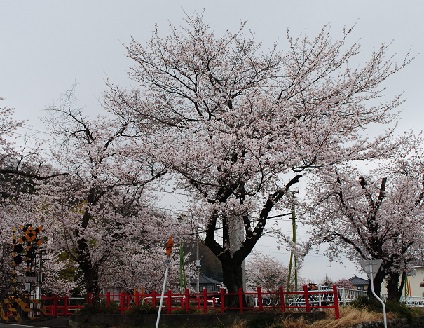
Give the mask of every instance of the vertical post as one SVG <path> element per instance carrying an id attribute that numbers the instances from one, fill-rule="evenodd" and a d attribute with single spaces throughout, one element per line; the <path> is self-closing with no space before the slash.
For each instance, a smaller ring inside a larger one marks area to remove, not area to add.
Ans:
<path id="1" fill-rule="evenodd" d="M 120 294 L 120 313 L 122 314 L 124 313 L 125 303 L 125 294 L 126 293 L 122 292 Z"/>
<path id="2" fill-rule="evenodd" d="M 207 312 L 207 290 L 205 287 L 203 290 L 203 311 L 205 315 Z"/>
<path id="3" fill-rule="evenodd" d="M 135 301 L 135 306 L 138 307 L 140 303 L 139 304 L 140 298 L 140 294 L 137 290 L 136 292 L 135 295 L 135 299 L 134 303 Z"/>
<path id="4" fill-rule="evenodd" d="M 110 306 L 111 299 L 110 295 L 111 296 L 110 292 L 109 290 L 106 294 L 106 308 L 109 308 Z"/>
<path id="5" fill-rule="evenodd" d="M 336 285 L 333 285 L 333 298 L 335 313 L 335 318 L 336 320 L 339 319 L 340 316 L 339 311 L 339 303 L 338 294 L 338 290 Z"/>
<path id="6" fill-rule="evenodd" d="M 161 310 L 163 303 L 163 298 L 164 296 L 167 279 L 169 269 L 170 261 L 170 257 L 174 243 L 171 235 L 169 239 L 165 245 L 166 255 L 165 266 L 166 266 L 164 279 L 162 291 L 159 308 L 158 309 L 158 314 L 156 324 L 156 328 L 158 328 L 160 319 Z"/>
<path id="7" fill-rule="evenodd" d="M 57 316 L 58 299 L 58 298 L 57 294 L 56 296 L 55 294 L 53 298 L 54 303 L 53 310 L 53 316 Z"/>
<path id="8" fill-rule="evenodd" d="M 87 294 L 88 300 L 88 304 L 92 305 L 93 303 L 93 296 L 92 292 L 90 292 Z"/>
<path id="9" fill-rule="evenodd" d="M 258 307 L 259 311 L 263 311 L 263 307 L 262 296 L 261 287 L 257 287 L 257 291 L 258 303 Z"/>
<path id="10" fill-rule="evenodd" d="M 243 290 L 244 289 L 240 288 L 238 290 L 238 298 L 240 310 L 240 313 L 243 313 Z"/>
<path id="11" fill-rule="evenodd" d="M 369 265 L 370 271 L 370 272 L 371 290 L 373 294 L 380 302 L 382 304 L 383 312 L 384 327 L 387 328 L 387 321 L 386 317 L 385 304 L 380 297 L 377 296 L 374 291 L 373 270 L 371 262 Z"/>
<path id="12" fill-rule="evenodd" d="M 152 307 L 156 308 L 157 298 L 157 296 L 156 298 L 157 294 L 155 290 L 152 292 Z"/>
<path id="13" fill-rule="evenodd" d="M 221 313 L 224 313 L 225 311 L 225 290 L 224 288 L 220 288 L 220 303 Z"/>
<path id="14" fill-rule="evenodd" d="M 296 252 L 296 248 L 297 236 L 296 232 L 297 226 L 296 226 L 295 203 L 295 195 L 296 191 L 292 191 L 292 206 L 291 210 L 292 230 L 292 240 L 294 249 L 291 250 L 288 270 L 287 285 L 287 291 L 290 291 L 291 274 L 293 269 L 294 283 L 294 290 L 297 291 L 298 289 L 297 265 Z"/>
<path id="15" fill-rule="evenodd" d="M 185 290 L 185 310 L 188 311 L 190 307 L 190 295 L 189 290 L 187 287 Z"/>
<path id="16" fill-rule="evenodd" d="M 198 227 L 196 227 L 196 260 L 195 262 L 197 279 L 196 284 L 196 292 L 199 293 L 200 293 L 200 268 L 201 268 L 199 256 L 199 240 L 198 231 Z"/>
<path id="17" fill-rule="evenodd" d="M 63 306 L 64 316 L 68 316 L 69 315 L 68 310 L 68 297 L 66 294 L 63 298 L 64 304 Z"/>
<path id="18" fill-rule="evenodd" d="M 279 290 L 279 298 L 281 306 L 282 313 L 283 312 L 285 312 L 285 301 L 283 288 L 280 285 Z"/>
<path id="19" fill-rule="evenodd" d="M 162 292 L 160 300 L 160 304 L 159 304 L 157 320 L 156 324 L 156 328 L 158 328 L 159 324 L 160 317 L 162 305 L 163 305 L 163 301 L 165 290 L 168 273 L 169 267 L 169 258 L 167 258 L 166 263 L 165 275 L 163 285 Z"/>
<path id="20" fill-rule="evenodd" d="M 304 285 L 303 288 L 304 293 L 303 293 L 305 301 L 306 311 L 308 313 L 310 312 L 311 308 L 310 309 L 309 297 L 308 286 L 306 285 Z"/>
<path id="21" fill-rule="evenodd" d="M 172 308 L 172 294 L 171 290 L 169 290 L 168 289 L 166 302 L 167 306 L 167 314 L 171 314 Z"/>

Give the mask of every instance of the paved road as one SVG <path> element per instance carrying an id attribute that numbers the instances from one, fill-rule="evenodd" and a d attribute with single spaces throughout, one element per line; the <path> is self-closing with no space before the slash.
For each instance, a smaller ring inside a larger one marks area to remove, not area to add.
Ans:
<path id="1" fill-rule="evenodd" d="M 15 323 L 0 323 L 0 328 L 15 328 L 28 327 L 47 328 L 45 327 L 52 328 L 56 328 L 69 327 L 68 322 L 69 318 L 57 317 L 59 318 L 54 318 L 46 320 L 35 322 L 26 322 L 21 324 Z"/>

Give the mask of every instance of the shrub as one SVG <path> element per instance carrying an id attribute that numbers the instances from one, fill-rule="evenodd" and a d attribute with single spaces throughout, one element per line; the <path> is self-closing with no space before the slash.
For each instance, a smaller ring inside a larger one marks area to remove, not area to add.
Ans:
<path id="1" fill-rule="evenodd" d="M 84 315 L 105 314 L 117 314 L 121 313 L 118 310 L 118 306 L 116 303 L 112 302 L 108 308 L 104 303 L 96 304 L 97 305 L 91 304 L 87 304 L 76 313 L 80 315 Z"/>
<path id="2" fill-rule="evenodd" d="M 130 309 L 125 312 L 125 314 L 130 315 L 150 314 L 157 313 L 157 309 L 154 307 L 149 303 L 144 303 L 137 306 L 131 306 Z"/>

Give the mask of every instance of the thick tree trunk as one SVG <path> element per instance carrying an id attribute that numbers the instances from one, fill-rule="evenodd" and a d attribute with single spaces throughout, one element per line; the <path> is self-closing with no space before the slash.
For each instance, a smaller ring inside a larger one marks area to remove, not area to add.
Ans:
<path id="1" fill-rule="evenodd" d="M 404 278 L 402 277 L 402 281 L 400 285 L 399 286 L 399 281 L 401 277 L 400 273 L 390 273 L 389 278 L 387 283 L 388 299 L 389 300 L 399 302 L 400 298 L 402 295 L 402 291 L 404 283 Z"/>
<path id="2" fill-rule="evenodd" d="M 381 287 L 384 280 L 384 271 L 383 273 L 381 266 L 373 280 L 375 294 L 379 297 L 381 297 Z M 369 284 L 367 292 L 370 297 L 374 297 L 374 296 L 371 291 L 371 284 Z"/>
<path id="3" fill-rule="evenodd" d="M 235 259 L 229 256 L 224 257 L 226 258 L 220 258 L 223 272 L 223 281 L 230 295 L 228 295 L 226 301 L 226 305 L 230 307 L 239 307 L 239 299 L 237 294 L 239 289 L 243 287 L 243 275 L 242 262 Z M 243 297 L 243 303 L 245 306 L 245 301 Z"/>
<path id="4" fill-rule="evenodd" d="M 78 253 L 79 255 L 77 260 L 80 268 L 83 274 L 86 292 L 92 295 L 93 304 L 98 304 L 100 299 L 100 288 L 98 283 L 99 279 L 98 274 L 98 268 L 92 265 L 89 253 L 88 247 L 85 240 L 78 240 Z"/>

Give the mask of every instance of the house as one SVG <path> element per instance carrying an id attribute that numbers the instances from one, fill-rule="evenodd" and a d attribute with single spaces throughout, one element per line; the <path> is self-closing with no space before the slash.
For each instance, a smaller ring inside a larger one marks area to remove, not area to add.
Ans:
<path id="1" fill-rule="evenodd" d="M 369 281 L 365 279 L 358 277 L 355 274 L 355 276 L 347 280 L 353 285 L 354 289 L 363 291 L 367 291 L 369 283 Z"/>
<path id="2" fill-rule="evenodd" d="M 412 270 L 408 273 L 407 278 L 407 282 L 402 295 L 405 296 L 419 297 L 422 298 L 424 297 L 424 265 L 412 266 Z M 384 282 L 382 286 L 382 292 L 381 290 L 382 295 L 387 295 L 387 290 Z"/>
<path id="3" fill-rule="evenodd" d="M 205 289 L 209 292 L 219 292 L 220 288 L 224 285 L 220 282 L 211 278 L 207 277 L 201 273 L 199 276 L 199 291 L 201 291 Z M 190 286 L 191 284 L 191 288 L 195 290 L 197 282 L 195 281 L 191 281 Z"/>

